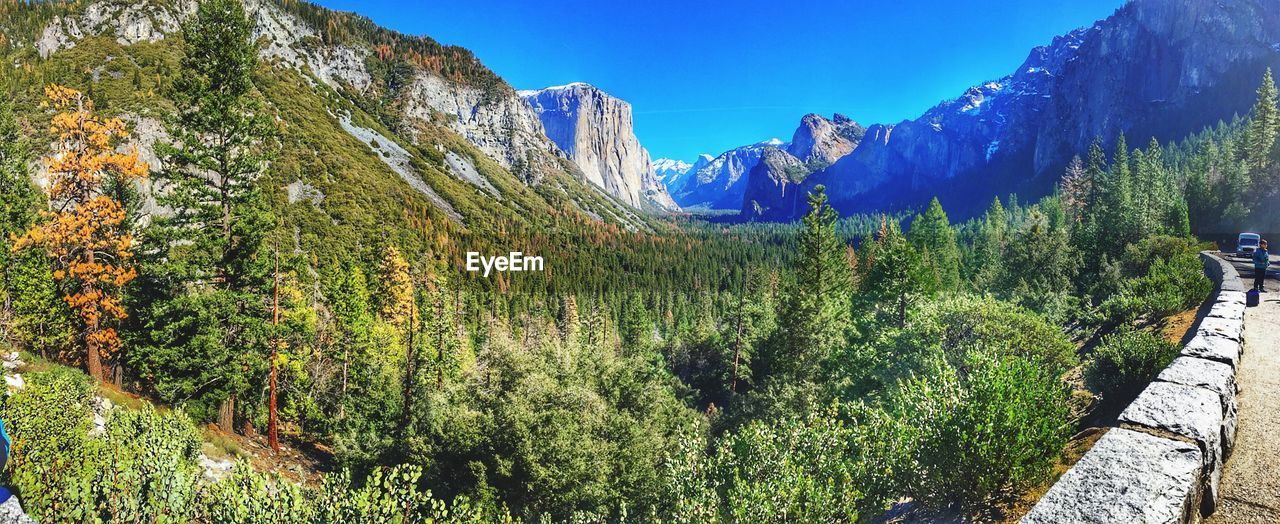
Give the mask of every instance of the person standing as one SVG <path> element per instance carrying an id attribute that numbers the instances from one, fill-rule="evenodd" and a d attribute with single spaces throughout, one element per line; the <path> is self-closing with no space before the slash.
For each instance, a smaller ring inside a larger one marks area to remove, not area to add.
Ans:
<path id="1" fill-rule="evenodd" d="M 1258 247 L 1252 255 L 1252 259 L 1254 266 L 1255 275 L 1253 288 L 1261 292 L 1265 292 L 1264 284 L 1267 270 L 1269 266 L 1269 259 L 1268 244 L 1267 240 L 1261 240 Z"/>

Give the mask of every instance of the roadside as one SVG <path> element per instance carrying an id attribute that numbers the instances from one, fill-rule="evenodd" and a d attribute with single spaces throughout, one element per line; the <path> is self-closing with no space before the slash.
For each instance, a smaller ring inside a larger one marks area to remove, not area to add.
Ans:
<path id="1" fill-rule="evenodd" d="M 1222 482 L 1223 499 L 1217 510 L 1206 522 L 1213 524 L 1275 522 L 1280 518 L 1280 469 L 1280 284 L 1273 275 L 1269 275 L 1266 293 L 1262 294 L 1260 306 L 1246 309 L 1244 351 L 1237 371 L 1239 420 L 1235 447 L 1225 466 Z M 1246 283 L 1251 283 L 1254 273 L 1249 263 L 1231 258 Z"/>

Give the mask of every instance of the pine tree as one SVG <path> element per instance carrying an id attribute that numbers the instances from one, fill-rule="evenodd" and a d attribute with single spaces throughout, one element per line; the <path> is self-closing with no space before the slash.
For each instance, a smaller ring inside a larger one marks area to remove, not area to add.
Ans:
<path id="1" fill-rule="evenodd" d="M 1262 171 L 1270 165 L 1280 132 L 1280 111 L 1277 107 L 1277 89 L 1270 67 L 1264 75 L 1263 81 L 1257 92 L 1257 100 L 1252 110 L 1248 132 L 1248 137 L 1246 158 L 1250 169 L 1256 171 Z"/>
<path id="2" fill-rule="evenodd" d="M 257 183 L 272 145 L 273 133 L 271 123 L 254 94 L 253 73 L 257 65 L 257 50 L 251 39 L 253 23 L 235 0 L 204 0 L 183 27 L 183 54 L 172 91 L 177 111 L 165 124 L 172 142 L 155 145 L 163 168 L 158 174 L 166 189 L 156 195 L 158 202 L 173 209 L 173 215 L 157 219 L 148 233 L 154 267 L 148 272 L 146 297 L 152 322 L 143 335 L 150 338 L 148 361 L 135 364 L 155 369 L 180 357 L 169 352 L 185 353 L 215 376 L 206 379 L 218 385 L 217 391 L 201 391 L 204 397 L 220 396 L 217 419 L 230 432 L 236 415 L 235 399 L 249 388 L 243 369 L 275 364 L 267 355 L 276 353 L 275 343 L 264 334 L 269 331 L 273 284 L 272 257 L 263 240 L 279 223 Z M 213 325 L 214 337 L 197 337 L 191 332 L 168 328 L 176 319 L 214 315 L 199 322 Z M 158 379 L 163 389 L 187 389 L 190 376 L 178 375 Z"/>
<path id="3" fill-rule="evenodd" d="M 862 283 L 863 292 L 888 319 L 892 325 L 903 328 L 906 324 L 907 312 L 911 305 L 922 297 L 934 296 L 938 280 L 929 274 L 921 252 L 908 242 L 896 221 L 888 220 L 875 244 L 875 263 L 869 269 Z"/>
<path id="4" fill-rule="evenodd" d="M 911 225 L 909 236 L 911 243 L 925 255 L 926 271 L 937 280 L 938 291 L 953 292 L 958 290 L 960 282 L 959 270 L 960 262 L 960 254 L 955 231 L 951 226 L 946 214 L 936 196 L 924 214 L 916 216 Z"/>
<path id="5" fill-rule="evenodd" d="M 818 366 L 830 353 L 846 342 L 851 323 L 853 280 L 846 257 L 845 244 L 836 236 L 835 225 L 839 215 L 828 203 L 825 187 L 817 185 L 808 197 L 809 211 L 803 219 L 798 241 L 798 256 L 794 263 L 795 283 L 786 295 L 779 317 L 779 326 L 785 342 L 772 355 L 771 368 L 799 377 L 811 377 L 819 371 Z"/>
<path id="6" fill-rule="evenodd" d="M 624 352 L 629 355 L 645 355 L 653 348 L 653 324 L 648 315 L 643 297 L 639 294 L 632 294 L 625 307 L 620 328 L 620 333 Z"/>
<path id="7" fill-rule="evenodd" d="M 131 266 L 132 236 L 121 227 L 126 218 L 122 205 L 103 193 L 109 178 L 127 181 L 146 177 L 148 166 L 138 160 L 137 150 L 124 154 L 115 152 L 114 143 L 129 137 L 119 119 L 101 119 L 94 112 L 93 102 L 76 90 L 52 84 L 44 91 L 51 105 L 62 112 L 55 115 L 51 125 L 57 139 L 56 152 L 47 159 L 50 179 L 49 193 L 52 200 L 65 203 L 59 210 L 45 214 L 45 221 L 32 227 L 15 245 L 15 249 L 42 247 L 56 263 L 54 279 L 65 282 L 70 291 L 64 298 L 77 315 L 88 373 L 97 380 L 104 380 L 103 359 L 111 357 L 121 349 L 120 339 L 112 324 L 126 316 L 121 300 L 122 288 L 136 277 L 136 270 Z"/>
<path id="8" fill-rule="evenodd" d="M 1068 165 L 1060 184 L 1060 191 L 1068 216 L 1073 224 L 1077 224 L 1081 221 L 1087 205 L 1091 198 L 1092 185 L 1087 173 L 1082 159 L 1076 154 Z"/>
<path id="9" fill-rule="evenodd" d="M 349 258 L 342 261 L 339 267 L 331 278 L 326 295 L 326 300 L 333 315 L 336 330 L 335 341 L 340 353 L 341 374 L 337 404 L 338 418 L 343 418 L 346 409 L 352 364 L 357 359 L 364 360 L 369 356 L 371 331 L 373 322 L 367 279 L 359 264 Z"/>
<path id="10" fill-rule="evenodd" d="M 422 342 L 419 335 L 420 325 L 419 306 L 417 302 L 418 291 L 409 272 L 409 267 L 397 248 L 389 246 L 384 251 L 380 268 L 381 300 L 381 315 L 383 320 L 395 327 L 400 334 L 405 350 L 402 384 L 402 406 L 401 429 L 407 428 L 411 421 L 415 384 L 417 379 L 418 347 Z"/>
<path id="11" fill-rule="evenodd" d="M 1007 227 L 1006 212 L 998 197 L 996 196 L 981 220 L 974 248 L 973 267 L 968 270 L 973 289 L 978 292 L 984 292 L 993 285 L 1003 270 L 1003 252 Z"/>
<path id="12" fill-rule="evenodd" d="M 179 110 L 166 127 L 174 142 L 156 147 L 165 168 L 159 175 L 171 188 L 161 196 L 161 202 L 174 208 L 174 216 L 164 221 L 170 235 L 195 245 L 191 255 L 204 254 L 212 260 L 194 260 L 194 266 L 211 268 L 214 274 L 209 276 L 224 289 L 243 289 L 250 286 L 236 270 L 234 261 L 261 247 L 236 233 L 245 210 L 261 197 L 256 181 L 263 171 L 273 133 L 269 118 L 254 95 L 253 73 L 257 63 L 257 50 L 251 39 L 253 25 L 238 0 L 203 0 L 193 18 L 183 26 L 184 50 L 180 73 L 174 83 L 174 99 Z"/>

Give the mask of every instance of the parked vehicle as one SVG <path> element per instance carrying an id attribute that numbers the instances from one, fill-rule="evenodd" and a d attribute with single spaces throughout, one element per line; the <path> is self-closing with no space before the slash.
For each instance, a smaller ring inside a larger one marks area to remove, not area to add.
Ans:
<path id="1" fill-rule="evenodd" d="M 1237 244 L 1236 255 L 1243 257 L 1251 256 L 1253 252 L 1257 249 L 1260 239 L 1260 235 L 1255 233 L 1241 233 L 1238 238 Z"/>

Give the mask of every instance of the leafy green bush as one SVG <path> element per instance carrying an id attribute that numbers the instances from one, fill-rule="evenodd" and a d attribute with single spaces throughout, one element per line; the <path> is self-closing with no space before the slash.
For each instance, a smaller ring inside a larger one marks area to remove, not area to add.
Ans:
<path id="1" fill-rule="evenodd" d="M 420 488 L 421 469 L 411 466 L 376 468 L 357 485 L 346 472 L 327 475 L 319 489 L 305 488 L 238 464 L 230 476 L 216 482 L 203 478 L 197 464 L 201 440 L 195 426 L 182 412 L 159 412 L 147 405 L 138 410 L 112 409 L 100 434 L 94 431 L 92 382 L 82 372 L 55 366 L 48 371 L 26 374 L 27 387 L 6 400 L 0 412 L 14 443 L 4 482 L 18 494 L 30 516 L 42 522 L 148 522 L 171 523 L 196 522 L 236 523 L 397 522 L 510 522 L 510 516 L 489 504 L 474 504 L 460 496 L 451 505 Z"/>
<path id="2" fill-rule="evenodd" d="M 1126 329 L 1105 337 L 1095 353 L 1086 375 L 1091 387 L 1102 394 L 1132 395 L 1148 383 L 1176 357 L 1179 351 L 1179 347 L 1158 337 L 1150 332 Z"/>
<path id="3" fill-rule="evenodd" d="M 912 456 L 917 467 L 899 469 L 900 483 L 912 497 L 931 507 L 944 507 L 954 502 L 969 509 L 1001 496 L 1027 489 L 1046 481 L 1069 435 L 1070 423 L 1070 389 L 1053 370 L 1034 360 L 988 350 L 970 352 L 960 367 L 954 368 L 940 363 L 931 373 L 906 380 L 891 403 L 891 414 L 913 433 L 905 436 L 904 441 L 914 440 Z"/>
<path id="4" fill-rule="evenodd" d="M 698 440 L 686 439 L 677 451 L 668 455 L 664 498 L 669 504 L 656 519 L 665 522 L 856 522 L 880 515 L 897 493 L 887 473 L 906 466 L 900 447 L 893 446 L 898 431 L 888 431 L 891 421 L 881 412 L 870 410 L 853 417 L 840 414 L 838 405 L 799 417 L 786 418 L 772 424 L 756 421 L 722 437 L 711 453 L 705 455 Z"/>
<path id="5" fill-rule="evenodd" d="M 938 357 L 955 367 L 961 366 L 972 352 L 990 352 L 999 356 L 1016 356 L 1036 363 L 1052 375 L 1061 374 L 1078 363 L 1074 346 L 1058 327 L 1046 321 L 1042 316 L 1013 304 L 989 298 L 962 295 L 927 304 L 913 315 L 908 326 L 887 343 L 892 351 L 881 351 L 885 371 L 880 379 L 886 386 L 912 373 L 920 373 Z"/>
<path id="6" fill-rule="evenodd" d="M 1121 263 L 1124 272 L 1129 278 L 1122 280 L 1117 291 L 1102 303 L 1101 309 L 1106 318 L 1119 322 L 1129 321 L 1144 316 L 1165 316 L 1194 307 L 1205 299 L 1213 288 L 1213 284 L 1204 274 L 1203 267 L 1198 255 L 1198 245 L 1192 240 L 1173 237 L 1156 236 L 1129 246 Z"/>
<path id="7" fill-rule="evenodd" d="M 195 461 L 199 439 L 193 426 L 183 415 L 161 414 L 148 407 L 137 411 L 113 410 L 101 435 L 92 435 L 92 383 L 84 374 L 57 366 L 48 371 L 27 374 L 27 387 L 6 400 L 3 415 L 15 444 L 8 465 L 8 483 L 15 488 L 33 517 L 43 521 L 59 522 L 100 520 L 109 522 L 180 521 L 191 514 L 196 481 Z"/>

